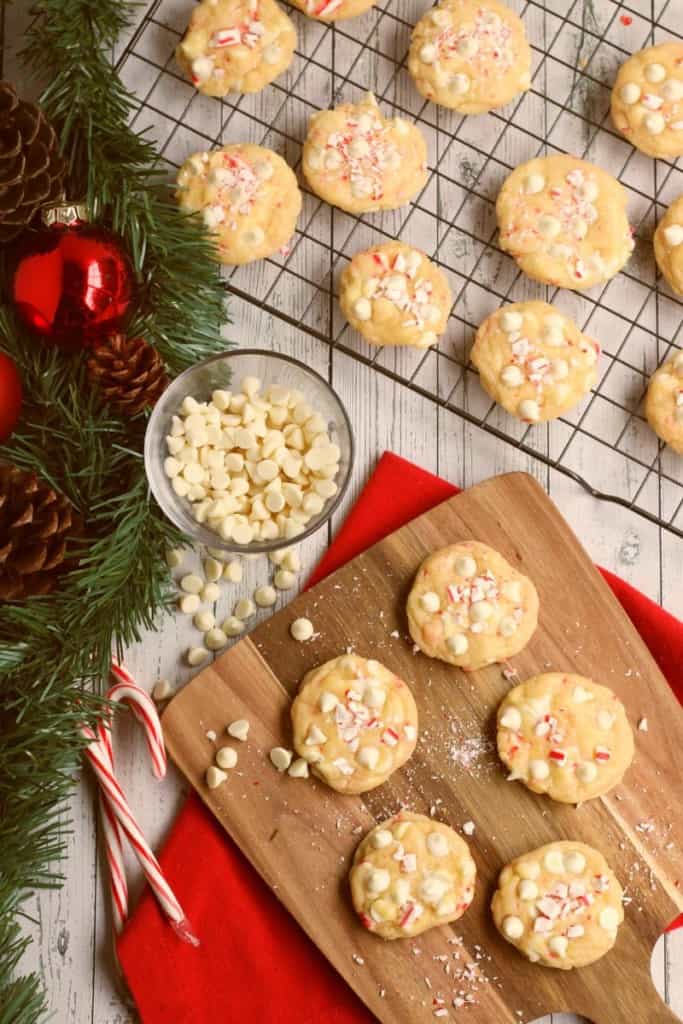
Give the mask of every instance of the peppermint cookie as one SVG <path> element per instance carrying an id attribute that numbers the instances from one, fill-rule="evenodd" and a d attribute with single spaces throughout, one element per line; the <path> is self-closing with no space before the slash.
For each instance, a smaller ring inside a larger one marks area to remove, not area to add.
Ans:
<path id="1" fill-rule="evenodd" d="M 428 99 L 464 114 L 479 114 L 505 105 L 530 86 L 531 54 L 522 22 L 516 14 L 497 0 L 443 0 L 424 15 L 414 28 L 408 61 L 409 70 L 420 93 Z"/>
<path id="2" fill-rule="evenodd" d="M 611 690 L 580 675 L 553 672 L 538 675 L 514 687 L 500 704 L 497 717 L 497 744 L 500 757 L 510 771 L 508 778 L 521 780 L 533 792 L 546 794 L 556 801 L 576 804 L 603 794 L 619 783 L 632 760 L 634 748 L 632 731 L 623 705 Z"/>
<path id="3" fill-rule="evenodd" d="M 536 158 L 517 167 L 506 180 L 499 194 L 496 205 L 501 248 L 512 256 L 527 275 L 544 283 L 571 289 L 584 289 L 609 280 L 623 267 L 635 246 L 626 215 L 626 192 L 612 176 L 596 166 L 572 156 L 555 155 Z"/>
<path id="4" fill-rule="evenodd" d="M 344 793 L 355 794 L 365 792 L 379 786 L 411 757 L 417 741 L 418 716 L 414 698 L 406 683 L 377 661 L 349 654 L 331 660 L 307 673 L 292 706 L 293 745 L 299 755 L 310 763 L 312 771 L 332 788 Z"/>
<path id="5" fill-rule="evenodd" d="M 216 238 L 217 256 L 225 264 L 243 264 L 267 257 L 288 243 L 294 231 L 301 204 L 301 196 L 294 173 L 282 158 L 270 150 L 253 144 L 232 144 L 207 153 L 197 153 L 186 160 L 179 171 L 177 196 L 181 208 L 186 211 L 200 213 L 207 228 Z"/>
<path id="6" fill-rule="evenodd" d="M 659 268 L 664 277 L 674 292 L 683 296 L 683 194 L 672 203 L 658 224 L 653 237 L 655 257 Z"/>
<path id="7" fill-rule="evenodd" d="M 420 566 L 407 601 L 407 611 L 410 633 L 417 646 L 426 654 L 467 670 L 476 670 L 511 657 L 525 647 L 536 628 L 539 604 L 537 592 L 532 582 L 514 568 L 497 552 L 483 543 L 467 541 L 445 547 L 430 555 Z"/>
<path id="8" fill-rule="evenodd" d="M 541 847 L 515 859 L 502 870 L 491 904 L 494 921 L 501 934 L 532 962 L 565 970 L 588 965 L 606 954 L 615 943 L 618 929 L 624 918 L 621 886 L 601 853 L 589 846 L 578 842 L 559 841 Z"/>
<path id="9" fill-rule="evenodd" d="M 310 17 L 327 22 L 352 18 L 361 15 L 374 6 L 375 0 L 290 0 L 294 5 Z"/>
<path id="10" fill-rule="evenodd" d="M 410 345 L 420 348 L 426 348 L 436 343 L 439 335 L 445 331 L 452 300 L 451 292 L 445 276 L 422 252 L 398 241 L 392 241 L 356 254 L 341 276 L 339 301 L 343 313 L 352 326 L 369 341 L 378 345 Z"/>
<path id="11" fill-rule="evenodd" d="M 677 352 L 671 359 L 658 368 L 651 378 L 646 396 L 645 407 L 646 418 L 657 435 L 676 452 L 683 455 L 683 352 Z"/>
<path id="12" fill-rule="evenodd" d="M 303 152 L 303 172 L 312 190 L 327 202 L 353 214 L 397 208 L 407 203 L 425 184 L 427 175 L 425 142 L 418 128 L 406 120 L 386 118 L 382 115 L 372 94 L 368 93 L 359 104 L 345 104 L 333 109 L 320 112 L 311 117 Z"/>
<path id="13" fill-rule="evenodd" d="M 597 377 L 597 361 L 600 350 L 599 344 L 581 333 L 576 324 L 549 304 L 541 301 L 527 301 L 506 306 L 489 316 L 478 329 L 470 359 L 479 372 L 482 385 L 488 394 L 508 412 L 522 420 L 533 423 L 551 420 L 572 408 L 589 392 Z"/>
<path id="14" fill-rule="evenodd" d="M 476 866 L 465 841 L 446 825 L 420 814 L 403 812 L 373 828 L 358 845 L 349 877 L 353 904 L 364 927 L 385 940 L 413 937 L 433 927 L 446 924 L 459 918 L 471 903 L 474 893 Z"/>
<path id="15" fill-rule="evenodd" d="M 250 93 L 259 91 L 284 71 L 291 63 L 296 43 L 296 32 L 291 21 L 274 0 L 203 0 L 193 9 L 188 27 L 176 50 L 176 60 L 199 91 L 209 96 L 224 96 L 231 91 Z"/>
<path id="16" fill-rule="evenodd" d="M 647 48 L 634 54 L 620 68 L 612 91 L 611 104 L 612 119 L 616 127 L 635 147 L 651 157 L 660 158 L 675 158 L 683 154 L 683 42 L 674 41 Z"/>

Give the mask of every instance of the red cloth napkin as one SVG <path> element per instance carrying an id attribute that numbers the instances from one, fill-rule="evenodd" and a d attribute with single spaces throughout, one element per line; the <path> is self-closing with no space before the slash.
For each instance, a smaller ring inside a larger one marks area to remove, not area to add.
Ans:
<path id="1" fill-rule="evenodd" d="M 367 1024 L 375 1020 L 282 906 L 196 795 L 185 803 L 160 856 L 161 864 L 202 944 L 196 949 L 178 940 L 147 889 L 118 943 L 118 958 L 144 1024 L 213 1024 L 216 1019 L 230 1021 L 252 1020 L 265 1024 Z M 418 515 L 458 492 L 456 487 L 390 453 L 385 453 L 349 516 L 312 577 L 309 586 Z M 619 578 L 601 570 L 654 656 L 679 699 L 683 703 L 683 624 Z M 671 927 L 683 925 L 682 915 Z"/>

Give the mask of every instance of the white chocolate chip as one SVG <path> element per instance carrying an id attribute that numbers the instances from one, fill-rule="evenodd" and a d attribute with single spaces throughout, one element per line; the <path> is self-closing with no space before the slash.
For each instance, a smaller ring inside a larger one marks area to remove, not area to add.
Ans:
<path id="1" fill-rule="evenodd" d="M 519 402 L 518 410 L 521 418 L 529 422 L 537 422 L 540 417 L 540 411 L 538 403 L 534 400 L 530 399 L 526 399 Z"/>
<path id="2" fill-rule="evenodd" d="M 457 73 L 452 78 L 450 82 L 450 87 L 455 94 L 460 95 L 464 95 L 470 90 L 470 79 L 468 75 L 464 73 Z"/>
<path id="3" fill-rule="evenodd" d="M 438 906 L 448 890 L 448 882 L 439 875 L 433 874 L 425 876 L 420 886 L 419 895 L 423 901 L 433 907 Z"/>
<path id="4" fill-rule="evenodd" d="M 511 333 L 521 331 L 523 324 L 523 314 L 515 310 L 503 310 L 500 314 L 499 320 L 501 329 L 506 333 Z"/>
<path id="5" fill-rule="evenodd" d="M 637 103 L 641 95 L 641 89 L 635 82 L 630 82 L 624 84 L 621 88 L 619 94 L 620 98 L 625 105 L 632 105 Z"/>
<path id="6" fill-rule="evenodd" d="M 158 702 L 164 701 L 169 699 L 174 695 L 175 691 L 171 684 L 166 679 L 160 679 L 155 685 L 152 692 L 153 699 Z"/>
<path id="7" fill-rule="evenodd" d="M 423 594 L 420 599 L 420 602 L 424 610 L 431 614 L 439 611 L 441 604 L 439 596 L 434 592 L 430 591 Z"/>
<path id="8" fill-rule="evenodd" d="M 521 583 L 517 580 L 510 580 L 503 583 L 501 590 L 504 597 L 514 603 L 519 604 L 522 598 L 522 590 Z"/>
<path id="9" fill-rule="evenodd" d="M 597 723 L 600 729 L 605 731 L 610 729 L 613 725 L 616 717 L 611 712 L 606 709 L 601 709 L 597 715 Z"/>
<path id="10" fill-rule="evenodd" d="M 556 874 L 561 874 L 564 870 L 564 860 L 561 851 L 555 849 L 546 852 L 543 863 L 545 868 L 550 872 Z"/>
<path id="11" fill-rule="evenodd" d="M 254 600 L 257 606 L 262 607 L 270 607 L 275 604 L 277 597 L 275 589 L 269 585 L 262 585 L 255 590 L 254 595 Z"/>
<path id="12" fill-rule="evenodd" d="M 568 939 L 564 936 L 552 936 L 548 942 L 548 947 L 550 951 L 562 958 L 566 955 L 568 944 Z"/>
<path id="13" fill-rule="evenodd" d="M 227 780 L 227 776 L 226 772 L 217 767 L 212 765 L 207 769 L 206 776 L 206 780 L 208 787 L 212 790 L 218 787 Z"/>
<path id="14" fill-rule="evenodd" d="M 583 925 L 579 924 L 572 924 L 567 930 L 567 937 L 570 939 L 575 939 L 583 936 L 585 932 Z"/>
<path id="15" fill-rule="evenodd" d="M 518 886 L 518 891 L 520 898 L 524 901 L 533 901 L 538 895 L 538 887 L 534 881 L 527 879 L 521 879 Z"/>
<path id="16" fill-rule="evenodd" d="M 512 388 L 516 388 L 522 385 L 524 381 L 524 375 L 520 367 L 514 364 L 509 364 L 503 368 L 500 374 L 500 379 L 505 386 Z"/>
<path id="17" fill-rule="evenodd" d="M 201 594 L 204 584 L 201 578 L 195 574 L 188 574 L 180 579 L 180 587 L 185 593 L 195 595 Z"/>
<path id="18" fill-rule="evenodd" d="M 218 600 L 220 596 L 220 588 L 214 583 L 206 583 L 203 587 L 200 596 L 202 601 L 206 603 L 211 603 Z"/>
<path id="19" fill-rule="evenodd" d="M 305 740 L 306 745 L 311 746 L 317 746 L 327 742 L 327 734 L 314 723 L 310 727 Z"/>
<path id="20" fill-rule="evenodd" d="M 296 584 L 296 578 L 293 573 L 286 569 L 279 569 L 274 576 L 273 582 L 275 587 L 280 590 L 285 590 L 292 589 Z"/>
<path id="21" fill-rule="evenodd" d="M 180 611 L 186 614 L 193 614 L 200 608 L 200 597 L 196 594 L 184 594 L 179 600 L 178 604 Z"/>
<path id="22" fill-rule="evenodd" d="M 389 845 L 393 842 L 393 837 L 391 832 L 385 829 L 381 829 L 373 833 L 372 838 L 372 844 L 375 849 L 382 849 Z"/>
<path id="23" fill-rule="evenodd" d="M 373 746 L 365 746 L 357 753 L 357 760 L 359 764 L 371 771 L 375 769 L 379 761 L 380 753 L 378 748 Z"/>
<path id="24" fill-rule="evenodd" d="M 296 758 L 288 769 L 287 772 L 290 777 L 297 778 L 309 778 L 309 769 L 308 762 L 303 758 Z"/>
<path id="25" fill-rule="evenodd" d="M 683 243 L 683 225 L 673 224 L 664 228 L 663 233 L 667 246 L 676 247 Z"/>
<path id="26" fill-rule="evenodd" d="M 546 183 L 544 176 L 537 173 L 532 173 L 525 178 L 523 185 L 523 190 L 525 194 L 530 195 L 537 194 L 544 190 Z"/>
<path id="27" fill-rule="evenodd" d="M 447 639 L 446 644 L 450 652 L 456 656 L 464 655 L 468 649 L 469 645 L 467 637 L 463 634 L 455 634 Z"/>
<path id="28" fill-rule="evenodd" d="M 270 750 L 269 755 L 271 762 L 278 771 L 283 772 L 287 770 L 291 764 L 293 755 L 291 751 L 281 747 L 275 747 Z"/>
<path id="29" fill-rule="evenodd" d="M 438 47 L 431 43 L 426 43 L 421 48 L 419 54 L 419 58 L 422 63 L 429 64 L 433 64 L 438 58 Z"/>
<path id="30" fill-rule="evenodd" d="M 236 603 L 233 610 L 233 616 L 241 620 L 245 620 L 251 617 L 255 612 L 255 606 L 253 601 L 249 598 L 241 598 Z"/>
<path id="31" fill-rule="evenodd" d="M 531 778 L 535 781 L 541 781 L 549 777 L 550 771 L 548 763 L 544 760 L 537 759 L 529 761 L 529 773 Z"/>
<path id="32" fill-rule="evenodd" d="M 221 623 L 221 629 L 227 638 L 239 636 L 244 631 L 245 627 L 244 621 L 234 615 L 233 616 L 229 616 Z"/>
<path id="33" fill-rule="evenodd" d="M 558 218 L 548 214 L 539 216 L 537 224 L 538 230 L 541 235 L 546 238 L 555 238 L 561 233 L 561 223 Z"/>
<path id="34" fill-rule="evenodd" d="M 428 834 L 426 839 L 426 843 L 429 853 L 436 857 L 443 857 L 447 855 L 449 851 L 449 845 L 446 837 L 442 832 L 435 831 Z"/>
<path id="35" fill-rule="evenodd" d="M 519 917 L 512 915 L 508 915 L 503 919 L 502 926 L 503 933 L 507 938 L 515 940 L 521 938 L 524 933 L 525 929 L 523 921 Z"/>
<path id="36" fill-rule="evenodd" d="M 200 610 L 195 613 L 193 622 L 196 628 L 202 632 L 205 632 L 212 628 L 215 624 L 215 617 L 210 610 Z"/>
<path id="37" fill-rule="evenodd" d="M 528 861 L 526 862 L 522 862 L 518 867 L 518 873 L 521 878 L 526 878 L 534 880 L 538 878 L 541 870 L 537 861 Z"/>
<path id="38" fill-rule="evenodd" d="M 202 647 L 199 646 L 189 647 L 186 656 L 187 663 L 192 667 L 196 667 L 206 661 L 209 656 L 209 651 Z"/>
<path id="39" fill-rule="evenodd" d="M 169 568 L 178 568 L 182 563 L 184 556 L 183 549 L 177 548 L 175 549 L 170 549 L 166 551 L 166 561 Z"/>
<path id="40" fill-rule="evenodd" d="M 665 66 L 659 63 L 647 64 L 643 73 L 646 80 L 651 83 L 658 83 L 664 80 L 667 74 Z"/>
<path id="41" fill-rule="evenodd" d="M 594 763 L 586 761 L 581 763 L 577 766 L 576 773 L 581 783 L 588 783 L 594 781 L 597 776 L 598 772 L 597 766 Z"/>
<path id="42" fill-rule="evenodd" d="M 457 557 L 454 564 L 454 568 L 457 575 L 467 579 L 474 577 L 477 571 L 477 564 L 475 559 L 471 556 L 467 555 Z"/>
<path id="43" fill-rule="evenodd" d="M 228 735 L 243 742 L 246 741 L 250 727 L 249 721 L 245 719 L 238 719 L 229 724 L 227 728 Z"/>
<path id="44" fill-rule="evenodd" d="M 661 86 L 661 94 L 665 101 L 670 102 L 676 102 L 683 98 L 683 81 L 676 79 L 669 79 Z"/>
<path id="45" fill-rule="evenodd" d="M 221 649 L 226 646 L 228 639 L 227 635 L 222 629 L 214 627 L 206 632 L 204 638 L 205 647 L 212 651 L 216 651 Z"/>
<path id="46" fill-rule="evenodd" d="M 469 614 L 472 622 L 478 623 L 487 621 L 493 613 L 493 607 L 487 600 L 481 600 L 471 605 Z"/>
<path id="47" fill-rule="evenodd" d="M 314 633 L 314 628 L 312 622 L 306 618 L 298 618 L 292 622 L 290 629 L 290 633 L 294 639 L 300 642 L 304 642 L 311 639 Z"/>
<path id="48" fill-rule="evenodd" d="M 619 915 L 617 909 L 611 906 L 607 906 L 600 911 L 599 918 L 599 923 L 600 927 L 607 931 L 616 931 L 619 924 Z"/>
<path id="49" fill-rule="evenodd" d="M 372 313 L 372 306 L 369 299 L 362 297 L 357 299 L 353 305 L 353 313 L 356 318 L 361 321 L 366 321 L 371 319 Z"/>
<path id="50" fill-rule="evenodd" d="M 503 616 L 499 623 L 499 631 L 500 635 L 507 638 L 512 636 L 517 632 L 519 625 L 516 619 L 512 615 L 508 616 Z"/>
<path id="51" fill-rule="evenodd" d="M 594 695 L 588 690 L 587 690 L 582 686 L 576 686 L 572 692 L 572 699 L 574 703 L 578 703 L 580 704 L 592 701 L 594 700 Z"/>
<path id="52" fill-rule="evenodd" d="M 205 578 L 210 582 L 215 582 L 222 577 L 224 566 L 220 561 L 212 557 L 204 560 L 203 565 Z"/>
<path id="53" fill-rule="evenodd" d="M 647 132 L 652 135 L 657 135 L 662 133 L 666 127 L 666 121 L 663 115 L 657 112 L 647 114 L 643 120 L 643 123 Z"/>
<path id="54" fill-rule="evenodd" d="M 368 890 L 371 894 L 378 895 L 387 890 L 391 883 L 391 876 L 388 870 L 384 869 L 374 869 L 368 874 L 366 884 Z"/>
<path id="55" fill-rule="evenodd" d="M 564 865 L 566 870 L 573 874 L 581 874 L 584 870 L 586 866 L 586 859 L 583 854 L 578 851 L 572 851 L 564 856 Z"/>
<path id="56" fill-rule="evenodd" d="M 500 725 L 505 728 L 515 731 L 519 730 L 522 724 L 522 717 L 520 712 L 515 706 L 508 706 L 500 719 Z"/>
<path id="57" fill-rule="evenodd" d="M 216 762 L 221 769 L 228 770 L 235 767 L 238 759 L 236 751 L 230 747 L 223 747 L 218 750 L 216 754 Z"/>

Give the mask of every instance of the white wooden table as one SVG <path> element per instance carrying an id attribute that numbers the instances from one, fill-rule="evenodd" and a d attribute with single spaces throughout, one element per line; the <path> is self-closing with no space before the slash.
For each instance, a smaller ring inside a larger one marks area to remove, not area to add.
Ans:
<path id="1" fill-rule="evenodd" d="M 683 617 L 683 542 L 631 511 L 593 499 L 569 478 L 468 423 L 464 419 L 346 355 L 271 317 L 246 302 L 232 302 L 233 324 L 226 333 L 240 343 L 274 346 L 301 359 L 332 382 L 350 413 L 357 439 L 357 458 L 351 488 L 328 534 L 322 531 L 302 546 L 302 582 L 327 545 L 384 449 L 389 449 L 464 487 L 497 473 L 522 469 L 535 475 L 558 504 L 595 560 L 623 577 L 677 615 Z M 97 845 L 95 794 L 89 778 L 85 777 L 73 800 L 74 833 L 69 836 L 65 886 L 59 891 L 32 898 L 26 909 L 35 916 L 34 940 L 23 966 L 42 973 L 57 1024 L 131 1024 L 137 1019 L 117 985 L 112 969 L 107 883 Z M 163 784 L 153 781 L 140 735 L 128 721 L 119 727 L 115 742 L 118 767 L 125 789 L 153 846 L 162 843 L 185 796 L 182 783 L 172 768 Z M 187 619 L 179 615 L 161 619 L 158 631 L 127 652 L 126 664 L 141 684 L 150 688 L 161 676 L 181 685 L 191 673 L 181 664 L 180 655 L 198 636 Z M 661 995 L 683 1016 L 683 931 L 660 941 L 653 956 L 653 975 Z M 261 559 L 245 563 L 245 579 L 239 587 L 226 586 L 216 614 L 227 615 L 237 597 L 251 594 L 257 582 L 266 582 L 269 566 Z M 19 4 L 8 8 L 9 49 L 5 65 L 5 77 L 21 82 L 12 45 L 20 39 L 26 17 Z M 585 474 L 592 476 L 603 451 L 586 447 L 582 452 Z M 171 0 L 164 6 L 172 24 L 189 6 L 189 0 Z M 579 1018 L 558 1013 L 545 1019 L 545 1024 L 569 1024 Z M 142 884 L 135 861 L 129 861 L 134 896 Z M 630 9 L 650 10 L 649 0 L 631 0 Z M 603 489 L 615 489 L 617 479 L 600 479 Z M 556 0 L 548 8 L 559 11 L 572 5 Z M 683 18 L 683 0 L 674 1 Z M 605 474 L 620 472 L 606 467 Z"/>

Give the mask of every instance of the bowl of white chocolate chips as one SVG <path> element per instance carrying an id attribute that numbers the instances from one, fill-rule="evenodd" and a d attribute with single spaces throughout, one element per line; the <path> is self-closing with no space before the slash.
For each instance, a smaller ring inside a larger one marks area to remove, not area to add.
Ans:
<path id="1" fill-rule="evenodd" d="M 342 498 L 350 478 L 354 452 L 353 435 L 348 415 L 336 393 L 321 376 L 291 357 L 263 350 L 235 349 L 210 358 L 186 370 L 173 381 L 156 404 L 148 424 L 145 441 L 145 465 L 152 493 L 168 518 L 195 542 L 230 552 L 268 553 L 304 539 L 327 522 Z"/>

